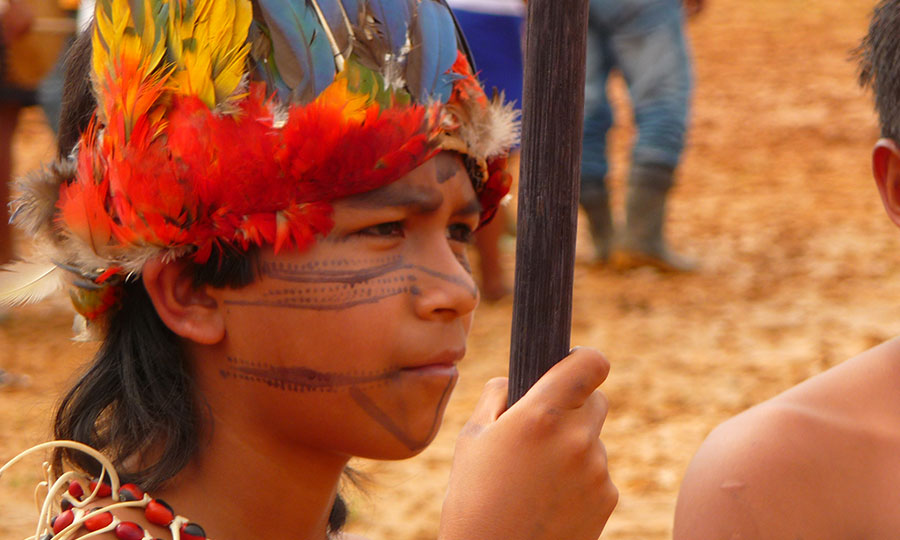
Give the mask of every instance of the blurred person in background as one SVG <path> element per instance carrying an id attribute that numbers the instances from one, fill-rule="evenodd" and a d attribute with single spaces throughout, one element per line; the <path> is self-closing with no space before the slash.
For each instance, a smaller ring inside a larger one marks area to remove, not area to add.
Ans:
<path id="1" fill-rule="evenodd" d="M 63 85 L 64 61 L 78 31 L 87 27 L 91 20 L 94 4 L 93 0 L 55 0 L 59 11 L 58 15 L 54 20 L 56 31 L 65 34 L 65 40 L 57 59 L 52 69 L 40 83 L 37 89 L 37 101 L 43 110 L 49 126 L 56 136 L 58 131 Z"/>
<path id="2" fill-rule="evenodd" d="M 515 103 L 521 110 L 523 77 L 522 33 L 525 21 L 525 2 L 521 0 L 448 0 L 465 35 L 475 61 L 479 78 L 489 95 L 494 91 L 503 92 L 507 100 Z M 476 233 L 475 243 L 479 256 L 482 300 L 497 301 L 510 294 L 512 288 L 506 279 L 500 257 L 499 240 L 510 226 L 511 217 L 506 206 L 501 206 L 495 219 Z M 518 147 L 510 155 L 508 170 L 517 184 L 520 153 Z"/>
<path id="3" fill-rule="evenodd" d="M 9 213 L 6 203 L 9 199 L 9 183 L 11 175 L 12 154 L 11 150 L 12 136 L 16 126 L 19 112 L 22 107 L 36 104 L 36 95 L 34 89 L 25 88 L 9 80 L 8 76 L 11 45 L 22 37 L 29 31 L 34 19 L 33 11 L 28 3 L 20 0 L 0 0 L 0 265 L 8 263 L 13 256 L 11 229 L 9 225 Z M 0 318 L 5 318 L 4 314 L 0 312 Z"/>
<path id="4" fill-rule="evenodd" d="M 75 27 L 74 17 L 78 4 L 78 0 L 0 0 L 0 266 L 7 263 L 14 257 L 8 209 L 6 203 L 9 199 L 9 184 L 12 173 L 12 139 L 18 123 L 20 111 L 25 107 L 39 105 L 43 108 L 48 124 L 55 133 L 58 123 L 61 89 L 62 61 L 74 35 Z"/>
<path id="5" fill-rule="evenodd" d="M 21 2 L 0 2 L 0 265 L 10 262 L 12 255 L 12 243 L 7 204 L 8 199 L 9 181 L 11 173 L 11 140 L 20 107 L 34 103 L 34 92 L 7 83 L 4 76 L 7 59 L 6 44 L 11 43 L 28 31 L 33 19 L 33 15 L 28 4 Z M 8 372 L 0 367 L 0 389 L 26 383 L 28 377 Z M 4 309 L 0 307 L 0 323 L 9 316 Z"/>
<path id="6" fill-rule="evenodd" d="M 51 73 L 40 85 L 29 84 L 40 64 L 40 59 L 28 57 L 26 48 L 14 48 L 14 44 L 20 45 L 38 24 L 61 27 L 52 30 L 65 33 L 66 17 L 38 19 L 34 3 L 21 0 L 0 0 L 0 267 L 13 259 L 13 244 L 7 203 L 10 194 L 9 189 L 12 172 L 12 139 L 17 126 L 20 112 L 24 107 L 40 104 L 44 109 L 49 125 L 55 130 L 57 124 L 61 87 Z M 30 376 L 7 371 L 0 367 L 0 389 L 27 386 L 30 382 Z M 77 2 L 60 0 L 52 9 L 63 15 L 75 9 Z M 13 69 L 12 62 L 33 64 L 22 74 Z M 9 312 L 0 305 L 0 324 L 9 318 Z M 53 39 L 43 42 L 48 47 L 52 47 Z M 23 58 L 14 58 L 16 54 Z"/>
<path id="7" fill-rule="evenodd" d="M 609 262 L 618 269 L 649 266 L 665 271 L 683 272 L 695 270 L 698 263 L 671 250 L 664 237 L 665 210 L 667 195 L 674 184 L 675 174 L 684 146 L 692 84 L 690 55 L 684 32 L 685 14 L 692 15 L 702 11 L 704 0 L 590 0 L 581 194 L 580 202 L 587 215 L 598 263 Z M 614 70 L 622 74 L 628 88 L 638 136 L 633 146 L 626 199 L 624 231 L 615 234 L 606 180 L 608 169 L 607 134 L 613 123 L 613 112 L 607 96 L 607 81 Z"/>

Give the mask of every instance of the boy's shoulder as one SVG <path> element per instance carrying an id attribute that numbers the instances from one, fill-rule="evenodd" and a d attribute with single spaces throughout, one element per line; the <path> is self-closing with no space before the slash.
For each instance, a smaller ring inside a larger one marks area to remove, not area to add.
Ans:
<path id="1" fill-rule="evenodd" d="M 893 487 L 900 483 L 900 365 L 900 340 L 892 340 L 818 375 L 761 404 L 738 415 L 716 428 L 706 439 L 689 466 L 677 502 L 674 540 L 723 538 L 762 539 L 881 537 L 877 530 L 900 530 L 900 519 L 868 525 L 882 519 L 884 505 L 900 507 L 900 496 Z M 868 529 L 856 528 L 866 522 Z"/>

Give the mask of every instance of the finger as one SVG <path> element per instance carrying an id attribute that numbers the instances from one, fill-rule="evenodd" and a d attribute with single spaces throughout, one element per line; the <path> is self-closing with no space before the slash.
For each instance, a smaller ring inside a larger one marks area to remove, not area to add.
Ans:
<path id="1" fill-rule="evenodd" d="M 594 391 L 606 379 L 611 365 L 597 350 L 586 348 L 576 348 L 565 358 L 554 366 L 527 392 L 522 401 L 543 401 L 545 406 L 572 409 L 581 407 Z"/>
<path id="2" fill-rule="evenodd" d="M 576 414 L 583 416 L 583 420 L 589 428 L 589 436 L 592 438 L 599 438 L 608 413 L 609 403 L 605 394 L 599 390 L 595 390 L 585 401 L 584 405 L 576 411 Z"/>
<path id="3" fill-rule="evenodd" d="M 508 379 L 504 377 L 492 378 L 487 382 L 480 398 L 468 422 L 482 425 L 486 425 L 494 422 L 506 409 L 508 393 Z"/>

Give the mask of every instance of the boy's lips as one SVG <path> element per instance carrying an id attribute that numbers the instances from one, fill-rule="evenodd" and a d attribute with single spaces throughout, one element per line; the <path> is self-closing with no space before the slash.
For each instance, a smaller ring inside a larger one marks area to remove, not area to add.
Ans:
<path id="1" fill-rule="evenodd" d="M 415 365 L 402 368 L 402 371 L 441 371 L 456 372 L 456 365 L 465 355 L 465 348 L 456 350 L 447 350 L 432 356 L 422 363 Z"/>

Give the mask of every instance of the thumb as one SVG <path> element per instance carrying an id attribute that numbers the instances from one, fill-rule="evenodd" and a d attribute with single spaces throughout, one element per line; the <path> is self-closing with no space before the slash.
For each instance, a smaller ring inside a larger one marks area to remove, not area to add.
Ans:
<path id="1" fill-rule="evenodd" d="M 541 377 L 538 381 L 526 394 L 519 403 L 543 402 L 548 405 L 565 409 L 573 409 L 580 408 L 606 378 L 610 369 L 609 361 L 596 350 L 580 347 L 575 347 L 568 356 L 556 364 Z"/>

